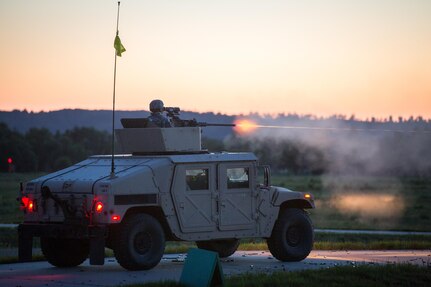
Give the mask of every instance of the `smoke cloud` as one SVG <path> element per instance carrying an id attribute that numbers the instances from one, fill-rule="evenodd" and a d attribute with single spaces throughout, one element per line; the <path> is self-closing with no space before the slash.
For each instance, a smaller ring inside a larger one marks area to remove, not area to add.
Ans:
<path id="1" fill-rule="evenodd" d="M 399 216 L 404 210 L 404 203 L 401 197 L 389 193 L 377 194 L 369 194 L 352 191 L 349 192 L 332 196 L 331 201 L 331 206 L 343 213 L 350 214 L 355 214 L 364 219 L 376 218 L 387 219 L 392 219 Z"/>
<path id="2" fill-rule="evenodd" d="M 334 117 L 329 119 L 317 119 L 309 117 L 281 116 L 275 118 L 253 115 L 245 119 L 255 123 L 258 127 L 254 129 L 247 127 L 248 131 L 239 133 L 226 141 L 228 149 L 253 150 L 262 164 L 269 164 L 278 172 L 288 174 L 311 174 L 322 175 L 322 192 L 316 199 L 316 205 L 323 225 L 327 224 L 331 225 L 331 218 L 339 218 L 340 214 L 352 222 L 352 226 L 365 226 L 369 228 L 394 228 L 402 219 L 409 205 L 402 193 L 403 187 L 396 177 L 403 176 L 431 176 L 431 122 L 421 120 L 377 122 L 373 121 L 363 122 L 352 119 L 348 120 Z M 380 183 L 384 178 L 391 180 Z"/>
<path id="3" fill-rule="evenodd" d="M 305 165 L 317 165 L 325 174 L 393 175 L 399 176 L 408 175 L 431 175 L 431 123 L 423 120 L 394 122 L 379 122 L 373 121 L 369 122 L 341 119 L 335 117 L 327 119 L 316 119 L 309 117 L 287 116 L 280 116 L 276 118 L 252 115 L 247 118 L 256 123 L 260 127 L 240 136 L 250 142 L 250 148 L 263 156 L 263 160 L 278 159 L 288 159 L 284 145 L 291 145 L 287 148 L 295 148 L 300 155 L 299 160 Z M 264 155 L 263 149 L 267 147 L 272 144 L 271 155 Z"/>

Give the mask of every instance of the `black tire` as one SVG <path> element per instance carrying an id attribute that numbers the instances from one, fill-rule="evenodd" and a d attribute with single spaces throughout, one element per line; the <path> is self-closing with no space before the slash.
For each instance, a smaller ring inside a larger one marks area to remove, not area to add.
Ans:
<path id="1" fill-rule="evenodd" d="M 281 261 L 300 261 L 306 258 L 311 251 L 313 245 L 314 237 L 313 227 L 310 218 L 303 210 L 291 208 L 293 209 L 288 209 L 282 210 L 275 224 L 270 238 L 267 239 L 267 245 L 272 255 L 277 259 Z"/>
<path id="2" fill-rule="evenodd" d="M 118 233 L 115 237 L 114 248 L 114 254 L 119 264 L 124 268 L 130 270 L 147 270 L 156 266 L 160 261 L 163 255 L 165 246 L 165 237 L 164 232 L 159 222 L 153 217 L 147 214 L 136 214 L 129 217 L 121 226 Z"/>
<path id="3" fill-rule="evenodd" d="M 198 248 L 207 250 L 217 252 L 220 258 L 225 258 L 231 256 L 237 249 L 240 243 L 241 242 L 237 239 L 225 239 L 221 240 L 201 241 L 196 242 Z"/>
<path id="4" fill-rule="evenodd" d="M 41 249 L 43 254 L 48 262 L 53 265 L 59 267 L 74 267 L 79 265 L 85 261 L 88 257 L 89 251 L 89 244 L 88 240 L 78 239 L 71 239 L 53 238 L 41 237 Z"/>

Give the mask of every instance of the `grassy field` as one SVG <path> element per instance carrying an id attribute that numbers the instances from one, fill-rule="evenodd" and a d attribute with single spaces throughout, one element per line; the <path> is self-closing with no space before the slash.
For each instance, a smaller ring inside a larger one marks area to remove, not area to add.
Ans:
<path id="1" fill-rule="evenodd" d="M 358 286 L 373 286 L 377 287 L 382 286 L 428 286 L 431 281 L 430 267 L 419 267 L 411 265 L 388 265 L 380 266 L 360 265 L 358 266 L 341 266 L 328 269 L 310 270 L 294 272 L 278 272 L 270 274 L 244 274 L 225 278 L 225 286 L 247 287 L 262 286 L 293 286 L 303 286 L 312 287 L 331 286 L 335 287 L 348 286 L 354 287 Z M 169 287 L 184 286 L 176 282 L 169 281 L 167 282 L 127 285 L 122 287 Z"/>
<path id="2" fill-rule="evenodd" d="M 431 178 L 405 178 L 383 177 L 364 177 L 356 176 L 352 177 L 310 176 L 298 176 L 272 175 L 272 185 L 282 186 L 294 190 L 312 192 L 316 200 L 316 209 L 310 211 L 315 228 L 352 229 L 369 229 L 419 231 L 431 231 Z M 34 178 L 42 175 L 33 173 L 19 174 L 0 173 L 0 223 L 19 223 L 22 219 L 22 214 L 19 210 L 19 205 L 16 199 L 19 188 L 19 182 Z"/>

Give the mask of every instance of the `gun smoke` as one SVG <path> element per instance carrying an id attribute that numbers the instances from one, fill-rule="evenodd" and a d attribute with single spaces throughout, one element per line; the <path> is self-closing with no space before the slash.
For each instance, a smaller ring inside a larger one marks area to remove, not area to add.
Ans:
<path id="1" fill-rule="evenodd" d="M 397 123 L 393 122 L 364 122 L 333 118 L 316 120 L 304 117 L 291 118 L 287 117 L 279 118 L 262 117 L 255 115 L 248 118 L 256 125 L 249 123 L 243 127 L 246 132 L 239 137 L 230 138 L 226 142 L 227 146 L 234 148 L 242 145 L 246 145 L 261 156 L 262 163 L 271 164 L 275 162 L 277 170 L 284 170 L 288 173 L 301 174 L 329 174 L 407 176 L 431 176 L 431 123 L 423 122 L 416 124 L 412 122 Z"/>
<path id="2" fill-rule="evenodd" d="M 431 176 L 431 124 L 423 121 L 417 122 L 411 120 L 407 122 L 364 122 L 342 119 L 334 117 L 327 120 L 295 117 L 273 118 L 269 117 L 263 118 L 256 115 L 246 118 L 251 122 L 244 122 L 245 132 L 240 132 L 238 136 L 228 139 L 225 143 L 240 146 L 243 150 L 250 147 L 259 157 L 261 163 L 275 165 L 277 172 L 288 174 L 322 175 L 323 190 L 327 193 L 316 204 L 335 210 L 360 222 L 373 222 L 378 227 L 391 228 L 402 215 L 407 204 L 401 192 L 402 186 L 395 178 L 406 176 L 415 176 L 426 177 Z M 366 187 L 366 183 L 360 188 L 352 188 L 352 182 L 340 182 L 341 178 L 350 177 L 354 181 L 360 178 L 387 177 L 394 177 L 390 189 L 382 188 L 376 190 Z"/>

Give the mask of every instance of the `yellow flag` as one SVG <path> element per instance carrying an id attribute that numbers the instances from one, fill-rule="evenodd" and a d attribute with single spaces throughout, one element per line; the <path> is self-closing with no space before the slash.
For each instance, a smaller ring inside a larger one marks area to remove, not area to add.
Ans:
<path id="1" fill-rule="evenodd" d="M 114 43 L 114 47 L 116 51 L 116 55 L 121 57 L 122 56 L 121 54 L 126 51 L 125 47 L 122 44 L 120 39 L 118 35 L 115 38 Z"/>

